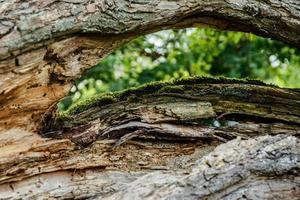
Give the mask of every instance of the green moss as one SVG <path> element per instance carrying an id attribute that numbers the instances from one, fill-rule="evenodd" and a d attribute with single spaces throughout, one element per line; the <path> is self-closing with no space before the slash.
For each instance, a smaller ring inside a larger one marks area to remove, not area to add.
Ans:
<path id="1" fill-rule="evenodd" d="M 65 111 L 61 112 L 59 114 L 59 119 L 62 121 L 67 121 L 71 119 L 71 116 Z"/>
<path id="2" fill-rule="evenodd" d="M 52 130 L 54 128 L 55 130 L 55 127 L 58 127 L 62 125 L 63 123 L 64 125 L 64 122 L 68 121 L 72 121 L 72 116 L 66 111 L 61 111 L 63 112 L 59 112 L 57 116 L 54 120 L 55 121 L 52 121 L 50 122 Z"/>
<path id="3" fill-rule="evenodd" d="M 69 108 L 64 114 L 67 116 L 68 116 L 79 113 L 92 107 L 105 105 L 110 104 L 116 101 L 115 94 L 111 93 L 106 93 L 104 94 L 96 95 L 92 97 L 85 99 L 76 103 Z"/>
<path id="4" fill-rule="evenodd" d="M 184 84 L 235 84 L 233 83 L 241 84 L 245 84 L 260 85 L 264 86 L 269 85 L 259 80 L 247 79 L 238 79 L 228 78 L 220 76 L 215 78 L 210 77 L 196 76 L 194 77 L 184 78 L 173 81 L 173 84 L 177 85 Z"/>
<path id="5" fill-rule="evenodd" d="M 206 84 L 231 84 L 235 83 L 240 84 L 245 84 L 260 85 L 267 86 L 264 82 L 256 80 L 248 80 L 230 79 L 222 77 L 215 78 L 207 77 L 201 77 L 195 76 L 197 77 L 192 77 L 188 78 L 173 80 L 175 81 L 162 82 L 164 81 L 153 82 L 134 88 L 130 88 L 125 90 L 113 93 L 107 93 L 93 96 L 93 97 L 80 101 L 72 106 L 66 111 L 62 113 L 60 118 L 63 118 L 67 120 L 70 119 L 70 116 L 79 113 L 92 107 L 108 105 L 118 101 L 124 101 L 129 100 L 133 98 L 138 98 L 141 96 L 149 94 L 169 92 L 170 93 L 179 92 L 183 92 L 185 87 L 184 85 Z M 233 92 L 238 92 L 236 91 L 223 91 L 228 93 Z M 247 94 L 240 94 L 241 96 L 245 96 Z"/>
<path id="6" fill-rule="evenodd" d="M 184 86 L 180 85 L 168 85 L 164 87 L 159 90 L 158 93 L 175 93 L 184 92 Z"/>
<path id="7" fill-rule="evenodd" d="M 117 97 L 118 95 L 118 100 L 126 100 L 129 96 L 134 94 L 135 95 L 140 96 L 138 95 L 143 95 L 153 93 L 155 93 L 165 86 L 169 85 L 172 83 L 170 82 L 156 81 L 158 82 L 152 82 L 142 85 L 138 87 L 135 87 L 131 88 L 118 92 Z"/>

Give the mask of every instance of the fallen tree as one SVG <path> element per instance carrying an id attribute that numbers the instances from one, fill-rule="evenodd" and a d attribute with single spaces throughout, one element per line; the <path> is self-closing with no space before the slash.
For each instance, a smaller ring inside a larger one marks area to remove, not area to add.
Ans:
<path id="1" fill-rule="evenodd" d="M 0 131 L 0 199 L 66 199 L 70 198 L 129 199 L 189 198 L 194 199 L 234 199 L 238 198 L 267 199 L 275 198 L 296 199 L 300 196 L 299 170 L 300 166 L 299 138 L 300 90 L 284 89 L 254 81 L 242 81 L 222 79 L 192 79 L 176 81 L 172 83 L 158 83 L 118 93 L 103 95 L 77 105 L 64 114 L 57 114 L 55 104 L 67 94 L 74 80 L 90 67 L 122 44 L 140 35 L 168 28 L 205 27 L 250 32 L 286 42 L 296 47 L 300 47 L 299 30 L 299 2 L 295 0 L 271 1 L 193 1 L 149 1 L 125 0 L 119 1 L 107 0 L 87 1 L 83 0 L 39 1 L 0 1 Z"/>

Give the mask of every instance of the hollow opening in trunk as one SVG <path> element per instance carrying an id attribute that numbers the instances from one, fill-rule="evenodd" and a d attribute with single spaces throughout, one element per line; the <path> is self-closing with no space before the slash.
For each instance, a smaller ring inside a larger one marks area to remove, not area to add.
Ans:
<path id="1" fill-rule="evenodd" d="M 202 29 L 196 28 L 187 28 L 189 29 L 171 30 L 167 30 L 158 32 L 137 38 L 126 44 L 109 55 L 94 67 L 86 71 L 84 75 L 76 81 L 68 96 L 63 99 L 58 106 L 60 110 L 67 110 L 73 103 L 82 99 L 86 99 L 96 94 L 107 92 L 113 92 L 139 86 L 152 81 L 166 81 L 178 78 L 185 78 L 191 76 L 222 76 L 232 78 L 246 78 L 257 79 L 284 87 L 295 88 L 299 87 L 300 80 L 299 76 L 295 76 L 300 69 L 299 62 L 299 50 L 277 41 L 260 37 L 247 33 L 224 31 L 220 31 L 206 28 Z"/>

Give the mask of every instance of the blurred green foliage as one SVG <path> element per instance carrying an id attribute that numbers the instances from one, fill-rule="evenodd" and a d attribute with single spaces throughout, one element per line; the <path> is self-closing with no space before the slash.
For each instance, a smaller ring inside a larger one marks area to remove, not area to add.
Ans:
<path id="1" fill-rule="evenodd" d="M 263 80 L 268 83 L 273 83 L 283 87 L 300 87 L 300 50 L 289 46 L 280 42 L 245 33 L 219 31 L 210 29 L 196 29 L 175 30 L 167 30 L 144 36 L 135 39 L 114 52 L 108 56 L 96 66 L 86 72 L 84 76 L 77 80 L 68 97 L 65 98 L 59 105 L 59 110 L 65 110 L 73 103 L 80 99 L 84 99 L 98 93 L 110 91 L 116 91 L 153 81 L 166 80 L 197 75 L 204 76 L 222 76 L 236 78 L 247 78 Z"/>

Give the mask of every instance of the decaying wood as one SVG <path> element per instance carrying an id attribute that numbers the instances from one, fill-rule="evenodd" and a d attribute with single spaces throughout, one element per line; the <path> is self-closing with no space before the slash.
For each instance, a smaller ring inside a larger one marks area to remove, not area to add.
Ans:
<path id="1" fill-rule="evenodd" d="M 70 0 L 63 1 L 47 0 L 14 1 L 5 0 L 0 2 L 0 129 L 5 130 L 14 127 L 20 127 L 30 130 L 38 130 L 41 120 L 41 115 L 48 111 L 56 103 L 67 94 L 73 80 L 80 76 L 84 70 L 94 65 L 102 58 L 121 44 L 137 36 L 167 28 L 180 28 L 198 26 L 208 26 L 223 29 L 249 32 L 283 41 L 300 48 L 300 20 L 300 4 L 298 0 L 274 0 L 270 1 L 248 0 L 216 0 L 212 1 L 200 0 L 178 0 L 174 1 L 156 0 L 139 1 L 135 0 Z"/>
<path id="2" fill-rule="evenodd" d="M 99 60 L 99 56 L 103 57 L 123 42 L 122 38 L 113 36 L 104 38 L 98 37 L 96 39 L 92 37 L 74 37 L 53 43 L 36 51 L 29 52 L 13 58 L 19 60 L 16 62 L 4 60 L 0 62 L 0 131 L 14 127 L 21 127 L 28 130 L 35 131 L 39 129 L 39 124 L 41 123 L 43 114 L 51 111 L 58 101 L 64 97 L 69 91 L 72 85 L 71 81 L 80 76 L 83 71 L 97 63 Z M 83 55 L 76 55 L 76 51 L 86 52 Z M 16 63 L 21 66 L 15 66 Z"/>
<path id="3" fill-rule="evenodd" d="M 279 198 L 288 199 L 298 199 L 300 192 L 300 144 L 299 140 L 300 126 L 300 94 L 297 90 L 284 89 L 252 81 L 247 82 L 234 80 L 193 78 L 169 83 L 159 83 L 125 91 L 115 94 L 101 96 L 93 101 L 75 106 L 66 114 L 53 117 L 41 133 L 42 137 L 36 134 L 16 129 L 0 133 L 0 191 L 3 199 L 40 199 L 53 198 L 58 199 L 77 198 L 110 199 L 232 199 L 240 198 L 263 199 Z"/>
<path id="4" fill-rule="evenodd" d="M 299 150 L 300 94 L 297 90 L 283 89 L 256 82 L 247 82 L 209 79 L 181 81 L 171 85 L 158 84 L 97 99 L 91 104 L 76 107 L 64 116 L 51 116 L 57 102 L 66 95 L 73 81 L 102 58 L 122 44 L 140 35 L 168 28 L 176 28 L 209 26 L 220 29 L 250 32 L 283 41 L 300 48 L 300 3 L 296 0 L 242 0 L 173 0 L 117 0 L 31 0 L 27 1 L 11 0 L 0 0 L 0 131 L 0 199 L 177 199 L 300 199 L 300 154 Z"/>
<path id="5" fill-rule="evenodd" d="M 299 172 L 300 164 L 299 139 L 293 136 L 281 135 L 274 136 L 263 136 L 246 140 L 236 139 L 219 146 L 213 150 L 216 143 L 205 144 L 200 142 L 187 143 L 143 142 L 130 142 L 114 150 L 110 149 L 112 141 L 106 140 L 95 142 L 92 147 L 87 150 L 73 150 L 71 144 L 55 141 L 42 144 L 32 143 L 26 148 L 19 150 L 11 148 L 12 144 L 7 145 L 6 157 L 12 159 L 12 154 L 23 159 L 19 163 L 13 165 L 6 170 L 6 176 L 1 175 L 1 183 L 0 187 L 1 199 L 68 199 L 72 198 L 83 199 L 87 198 L 98 199 L 239 199 L 298 199 L 300 192 L 300 181 Z M 35 137 L 19 132 L 24 137 L 36 141 Z M 1 169 L 5 166 L 2 158 Z M 1 157 L 5 158 L 2 150 Z"/>
<path id="6" fill-rule="evenodd" d="M 252 136 L 271 134 L 279 134 L 300 135 L 300 93 L 294 90 L 284 89 L 254 81 L 247 82 L 243 81 L 223 79 L 192 78 L 171 83 L 160 83 L 149 85 L 139 89 L 132 89 L 110 96 L 104 95 L 95 101 L 75 107 L 69 111 L 67 118 L 59 119 L 54 119 L 53 124 L 49 123 L 45 129 L 42 134 L 46 137 L 70 139 L 77 144 L 84 146 L 96 140 L 103 139 L 120 139 L 120 144 L 131 138 L 150 138 L 176 140 L 193 140 L 201 138 L 216 138 L 223 141 L 229 140 L 238 136 L 246 138 Z"/>

